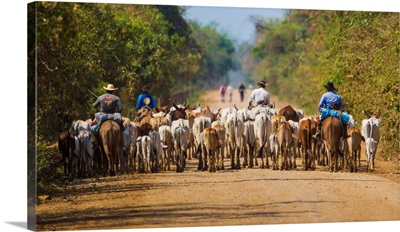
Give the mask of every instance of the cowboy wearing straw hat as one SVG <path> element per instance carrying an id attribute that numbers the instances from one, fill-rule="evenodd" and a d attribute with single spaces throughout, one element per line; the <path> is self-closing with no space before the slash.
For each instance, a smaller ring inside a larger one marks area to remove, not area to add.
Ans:
<path id="1" fill-rule="evenodd" d="M 103 87 L 106 91 L 106 93 L 98 97 L 96 101 L 93 105 L 96 109 L 99 105 L 100 107 L 100 112 L 95 114 L 95 119 L 92 121 L 91 126 L 91 131 L 95 134 L 97 134 L 100 125 L 99 126 L 98 121 L 101 125 L 102 121 L 103 121 L 109 118 L 107 115 L 109 114 L 113 114 L 114 121 L 115 121 L 120 125 L 122 129 L 121 131 L 123 131 L 122 120 L 121 111 L 122 113 L 123 107 L 122 103 L 120 99 L 120 98 L 113 94 L 114 91 L 118 89 L 119 88 L 115 88 L 113 84 L 108 84 L 107 87 Z"/>
<path id="2" fill-rule="evenodd" d="M 249 107 L 250 109 L 253 105 L 253 100 L 255 103 L 255 105 L 259 105 L 260 104 L 265 105 L 269 105 L 270 103 L 270 95 L 265 89 L 265 88 L 268 84 L 264 80 L 261 81 L 256 84 L 260 87 L 257 89 L 253 90 L 253 91 L 250 96 L 249 101 Z"/>

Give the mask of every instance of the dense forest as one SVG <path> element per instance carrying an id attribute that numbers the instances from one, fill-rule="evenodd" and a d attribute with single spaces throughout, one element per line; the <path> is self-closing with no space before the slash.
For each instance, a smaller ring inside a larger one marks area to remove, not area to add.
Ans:
<path id="1" fill-rule="evenodd" d="M 183 92 L 187 93 L 212 86 L 228 80 L 228 72 L 233 63 L 234 47 L 233 42 L 226 34 L 218 32 L 216 24 L 200 25 L 196 22 L 187 22 L 182 16 L 185 12 L 186 8 L 175 6 L 115 4 L 71 3 L 55 2 L 36 2 L 28 5 L 28 163 L 34 165 L 36 160 L 34 154 L 38 154 L 37 163 L 38 171 L 48 163 L 51 155 L 47 147 L 55 142 L 61 132 L 68 129 L 74 120 L 92 118 L 97 111 L 93 107 L 96 97 L 104 93 L 103 87 L 112 82 L 119 89 L 116 94 L 121 98 L 124 106 L 123 116 L 133 118 L 135 114 L 135 100 L 143 87 L 148 87 L 161 104 L 172 99 L 174 95 Z M 36 170 L 32 166 L 29 170 Z"/>
<path id="2" fill-rule="evenodd" d="M 134 103 L 142 87 L 147 86 L 158 99 L 169 99 L 181 91 L 194 92 L 229 82 L 228 71 L 239 70 L 244 73 L 246 82 L 251 84 L 264 78 L 269 84 L 268 91 L 300 106 L 308 114 L 317 114 L 317 104 L 324 90 L 323 85 L 328 81 L 333 81 L 344 101 L 344 110 L 353 115 L 360 127 L 365 112 L 382 115 L 382 130 L 381 155 L 386 159 L 395 159 L 399 153 L 399 43 L 399 13 L 289 10 L 283 20 L 252 17 L 257 33 L 255 44 L 235 44 L 233 39 L 218 30 L 218 24 L 202 25 L 184 19 L 185 8 L 176 6 L 43 2 L 36 2 L 28 5 L 28 154 L 48 154 L 45 147 L 55 142 L 59 133 L 67 129 L 74 120 L 92 118 L 95 112 L 92 104 L 96 99 L 90 92 L 101 96 L 107 83 L 114 83 L 125 107 L 123 115 L 131 118 L 135 115 Z M 38 162 L 44 160 L 38 157 Z"/>

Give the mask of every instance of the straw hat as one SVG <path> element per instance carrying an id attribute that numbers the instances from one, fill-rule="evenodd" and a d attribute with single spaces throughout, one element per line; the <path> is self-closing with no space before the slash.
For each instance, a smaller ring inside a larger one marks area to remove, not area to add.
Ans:
<path id="1" fill-rule="evenodd" d="M 113 91 L 115 90 L 118 90 L 118 88 L 115 88 L 113 84 L 108 84 L 107 87 L 102 87 L 106 90 Z"/>
<path id="2" fill-rule="evenodd" d="M 265 80 L 263 80 L 259 82 L 258 81 L 257 85 L 264 88 L 267 86 L 267 82 L 266 84 Z"/>

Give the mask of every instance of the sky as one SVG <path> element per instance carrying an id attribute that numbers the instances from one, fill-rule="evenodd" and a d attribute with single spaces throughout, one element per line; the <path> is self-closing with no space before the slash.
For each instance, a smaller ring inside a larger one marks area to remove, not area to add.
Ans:
<path id="1" fill-rule="evenodd" d="M 243 42 L 247 42 L 252 43 L 255 37 L 255 30 L 254 25 L 251 20 L 250 21 L 251 16 L 260 16 L 264 18 L 278 18 L 283 19 L 285 12 L 283 9 L 261 8 L 228 7 L 211 7 L 193 6 L 189 6 L 184 16 L 185 19 L 194 20 L 198 22 L 203 26 L 208 24 L 214 21 L 218 23 L 218 31 L 226 33 L 239 44 Z"/>

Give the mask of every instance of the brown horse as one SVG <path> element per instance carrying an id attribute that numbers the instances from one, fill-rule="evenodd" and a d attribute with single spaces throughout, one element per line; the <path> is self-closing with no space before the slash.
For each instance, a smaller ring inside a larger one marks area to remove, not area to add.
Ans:
<path id="1" fill-rule="evenodd" d="M 338 172 L 338 163 L 339 149 L 341 138 L 342 136 L 343 138 L 343 126 L 340 120 L 334 116 L 330 116 L 323 120 L 321 130 L 321 138 L 324 140 L 326 149 L 328 155 L 329 169 L 332 173 L 332 171 Z"/>
<path id="2" fill-rule="evenodd" d="M 121 129 L 118 123 L 112 120 L 108 120 L 104 122 L 103 122 L 99 130 L 99 144 L 103 153 L 107 159 L 108 168 L 106 173 L 109 172 L 111 176 L 115 176 L 115 166 L 118 153 L 119 152 L 121 152 L 120 146 L 121 142 Z"/>

